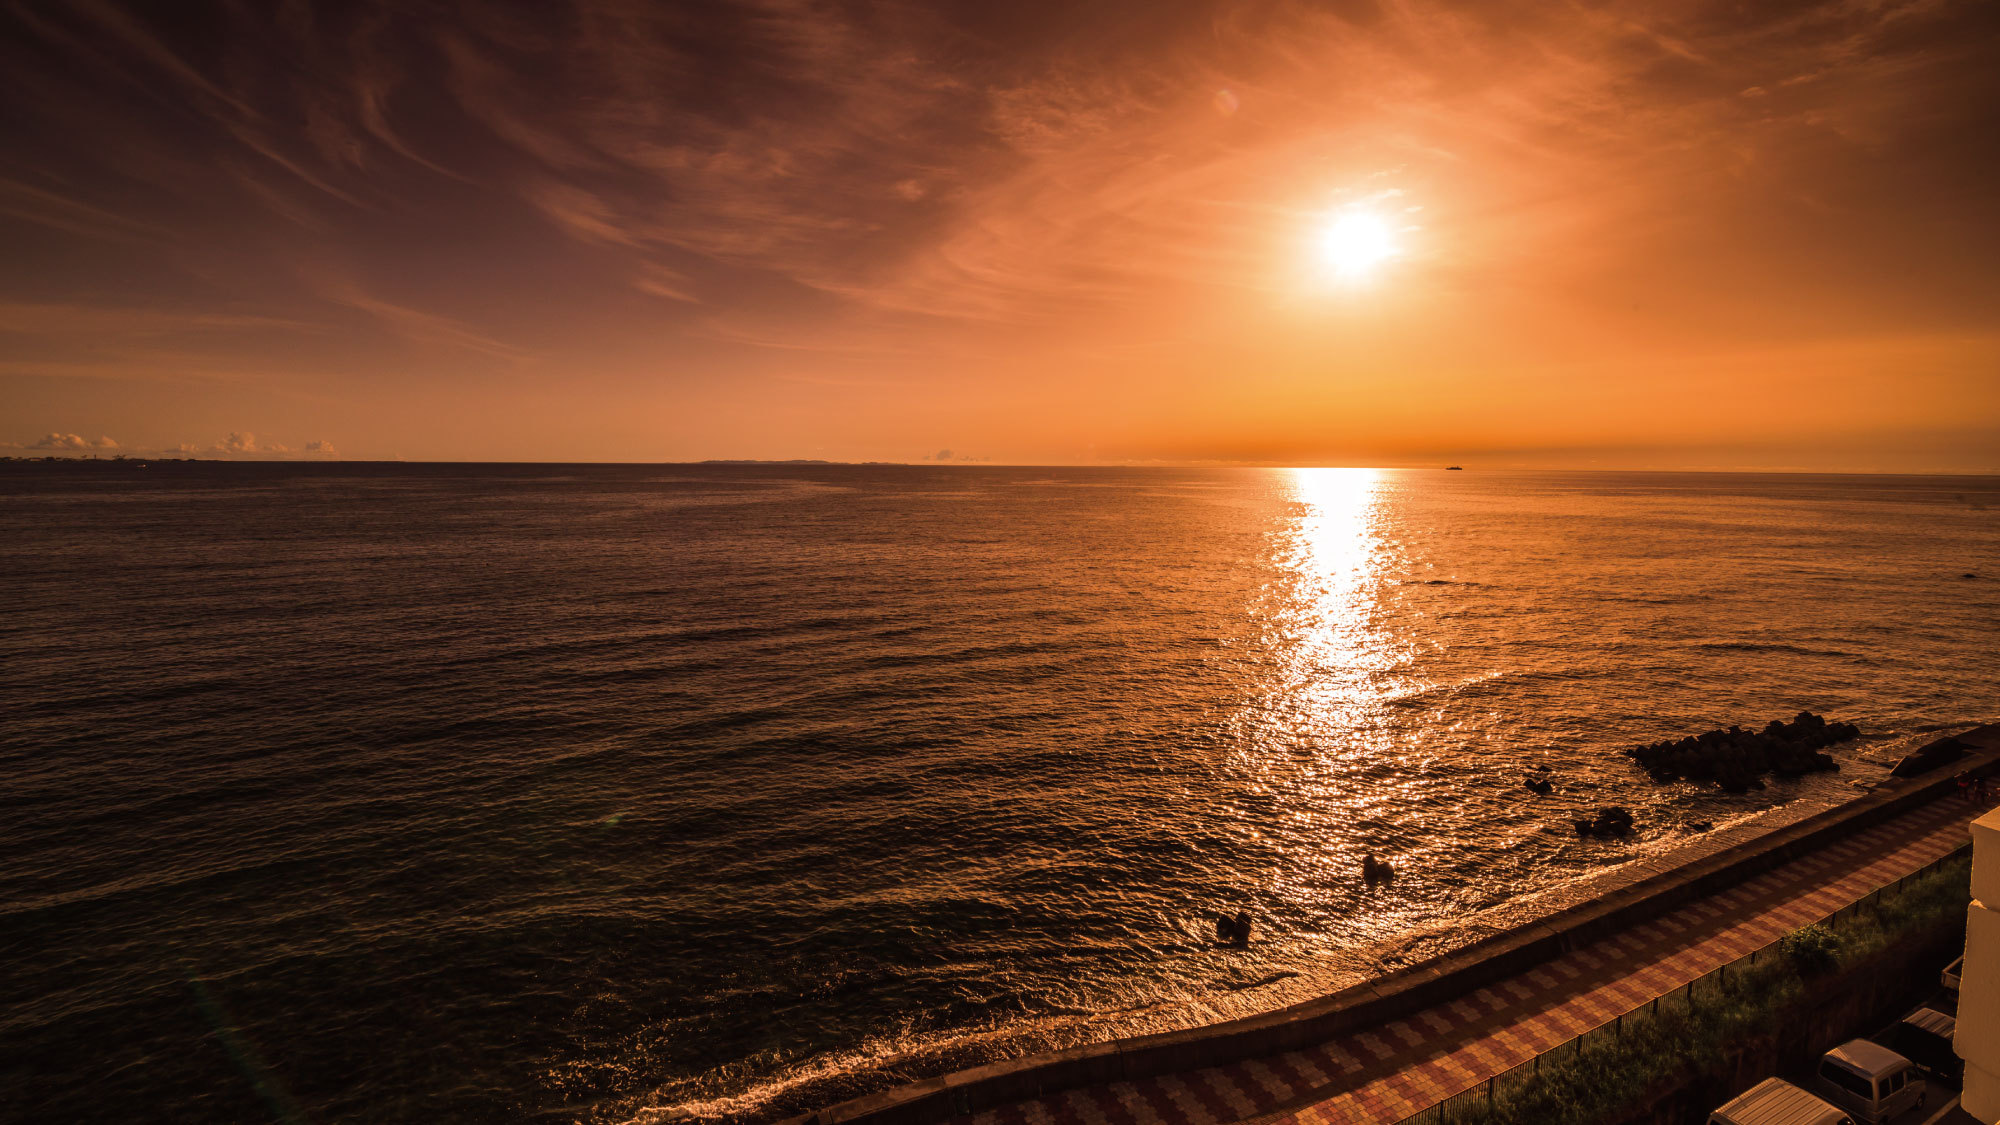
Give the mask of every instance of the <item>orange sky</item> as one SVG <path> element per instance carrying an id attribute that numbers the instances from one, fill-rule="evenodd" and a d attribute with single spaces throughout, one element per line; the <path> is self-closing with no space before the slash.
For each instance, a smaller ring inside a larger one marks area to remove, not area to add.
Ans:
<path id="1" fill-rule="evenodd" d="M 1988 2 L 1682 4 L 1174 3 L 877 6 L 530 2 L 415 15 L 411 4 L 174 5 L 171 26 L 111 0 L 0 11 L 0 240 L 0 451 L 493 460 L 920 459 L 939 452 L 996 462 L 1172 461 L 2000 471 L 2000 68 L 1992 64 L 2000 13 Z M 1333 218 L 1358 210 L 1389 224 L 1398 252 L 1364 278 L 1332 279 L 1317 249 Z"/>

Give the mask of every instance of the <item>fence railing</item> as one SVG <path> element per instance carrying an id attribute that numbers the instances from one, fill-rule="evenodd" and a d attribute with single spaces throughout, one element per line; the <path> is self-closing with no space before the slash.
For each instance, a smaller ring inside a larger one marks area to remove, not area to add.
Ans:
<path id="1" fill-rule="evenodd" d="M 1482 1080 L 1401 1120 L 1400 1125 L 1448 1125 L 1474 1111 L 1489 1108 L 1500 1098 L 1539 1076 L 1542 1067 L 1577 1056 L 1592 1046 L 1623 1036 L 1638 1020 L 1656 1018 L 1663 1009 L 1689 1011 L 1699 1006 L 1702 996 L 1719 997 L 1728 986 L 1729 976 L 1776 954 L 1776 948 L 1786 935 L 1781 936 L 1664 994 L 1636 1006 L 1505 1071 Z M 1837 925 L 1842 916 L 1850 918 L 1888 898 L 1899 896 L 1912 881 L 1938 870 L 1948 863 L 1972 853 L 1970 842 L 1949 854 L 1890 883 L 1886 883 L 1811 924 Z"/>

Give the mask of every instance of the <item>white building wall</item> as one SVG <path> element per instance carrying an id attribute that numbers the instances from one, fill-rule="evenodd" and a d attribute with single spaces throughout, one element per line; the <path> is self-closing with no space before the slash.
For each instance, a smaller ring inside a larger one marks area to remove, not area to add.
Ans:
<path id="1" fill-rule="evenodd" d="M 1984 1125 L 2000 1125 L 2000 808 L 1973 822 L 1972 902 L 1968 909 L 1966 956 L 1962 972 L 1954 1049 L 1966 1063 L 1962 1109 Z"/>

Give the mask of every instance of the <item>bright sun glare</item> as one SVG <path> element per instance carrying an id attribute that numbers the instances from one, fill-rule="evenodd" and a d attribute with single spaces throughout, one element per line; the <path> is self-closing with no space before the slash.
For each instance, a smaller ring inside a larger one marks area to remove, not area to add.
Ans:
<path id="1" fill-rule="evenodd" d="M 1322 262 L 1340 277 L 1354 281 L 1369 276 L 1381 263 L 1398 253 L 1394 235 L 1388 224 L 1377 215 L 1364 212 L 1348 212 L 1334 219 L 1321 231 L 1319 248 Z"/>

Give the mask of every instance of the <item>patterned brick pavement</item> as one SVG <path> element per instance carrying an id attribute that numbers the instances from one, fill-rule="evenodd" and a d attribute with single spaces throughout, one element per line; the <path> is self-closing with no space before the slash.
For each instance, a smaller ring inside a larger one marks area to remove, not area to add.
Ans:
<path id="1" fill-rule="evenodd" d="M 1663 917 L 1555 959 L 1512 979 L 1403 1019 L 1303 1050 L 1173 1075 L 1081 1089 L 959 1118 L 952 1125 L 1218 1125 L 1263 1116 L 1270 1125 L 1339 1125 L 1395 1122 L 1517 1065 L 1591 1028 L 1675 989 L 1956 850 L 1969 840 L 1968 822 L 1982 810 L 1949 796 Z"/>

